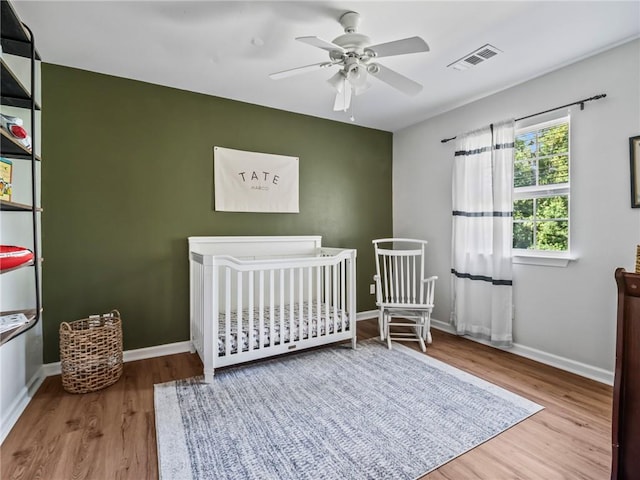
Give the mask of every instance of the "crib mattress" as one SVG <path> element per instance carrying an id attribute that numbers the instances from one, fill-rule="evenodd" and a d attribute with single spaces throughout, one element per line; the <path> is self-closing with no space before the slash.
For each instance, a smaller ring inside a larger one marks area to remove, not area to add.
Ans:
<path id="1" fill-rule="evenodd" d="M 291 339 L 290 316 L 291 308 L 289 304 L 285 305 L 282 312 L 284 320 L 281 327 L 280 320 L 281 315 L 280 306 L 274 307 L 274 326 L 272 335 L 270 324 L 268 307 L 263 310 L 264 325 L 262 332 L 264 339 L 264 346 L 270 346 L 273 340 L 273 345 L 300 340 L 300 322 L 302 319 L 302 339 L 309 339 L 309 329 L 312 337 L 334 333 L 334 316 L 337 312 L 335 332 L 349 331 L 348 313 L 344 313 L 344 323 L 342 310 L 338 309 L 335 312 L 331 306 L 327 315 L 326 304 L 320 304 L 320 310 L 318 314 L 318 303 L 312 303 L 310 315 L 308 301 L 300 304 L 294 304 L 293 339 Z M 226 314 L 220 313 L 218 317 L 218 356 L 224 356 L 226 352 L 226 341 L 230 342 L 231 354 L 238 353 L 237 311 L 232 311 L 229 317 L 231 321 L 229 339 L 226 338 Z M 242 313 L 242 331 L 240 337 L 241 351 L 249 351 L 249 310 L 245 309 Z M 251 341 L 254 349 L 260 349 L 260 330 L 259 321 L 260 309 L 256 307 L 253 311 L 253 330 L 251 334 Z"/>

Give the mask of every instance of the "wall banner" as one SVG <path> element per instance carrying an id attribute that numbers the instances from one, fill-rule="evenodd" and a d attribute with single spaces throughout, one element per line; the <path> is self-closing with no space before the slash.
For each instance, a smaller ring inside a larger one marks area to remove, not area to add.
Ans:
<path id="1" fill-rule="evenodd" d="M 216 211 L 294 213 L 299 213 L 299 158 L 279 155 L 251 152 L 231 149 L 215 146 L 214 151 L 214 203 Z"/>

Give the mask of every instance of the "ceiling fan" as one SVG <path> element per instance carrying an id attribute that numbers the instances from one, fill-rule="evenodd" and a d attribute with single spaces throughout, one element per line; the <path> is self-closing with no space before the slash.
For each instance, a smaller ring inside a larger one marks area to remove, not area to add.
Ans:
<path id="1" fill-rule="evenodd" d="M 335 66 L 339 66 L 340 70 L 328 80 L 337 92 L 334 104 L 334 111 L 347 111 L 351 103 L 352 92 L 357 96 L 369 87 L 368 79 L 369 75 L 408 95 L 416 95 L 423 89 L 422 85 L 374 61 L 378 58 L 430 51 L 427 43 L 421 38 L 417 36 L 371 46 L 371 39 L 367 36 L 356 31 L 360 21 L 360 15 L 356 12 L 350 11 L 343 14 L 339 20 L 345 33 L 337 37 L 330 42 L 314 36 L 297 37 L 296 40 L 324 50 L 329 51 L 329 61 L 304 66 L 273 73 L 268 76 L 273 79 L 279 79 Z"/>

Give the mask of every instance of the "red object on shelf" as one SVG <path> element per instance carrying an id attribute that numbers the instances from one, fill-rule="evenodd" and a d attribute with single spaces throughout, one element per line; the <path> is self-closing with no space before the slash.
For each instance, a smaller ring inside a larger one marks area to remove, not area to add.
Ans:
<path id="1" fill-rule="evenodd" d="M 12 135 L 16 138 L 20 139 L 24 139 L 28 137 L 27 131 L 21 126 L 19 125 L 12 124 L 9 129 Z"/>
<path id="2" fill-rule="evenodd" d="M 0 127 L 8 132 L 21 144 L 30 151 L 32 145 L 31 138 L 23 126 L 23 120 L 19 117 L 11 116 L 3 114 L 0 114 Z"/>
<path id="3" fill-rule="evenodd" d="M 0 271 L 1 271 L 17 267 L 30 262 L 34 260 L 34 255 L 32 251 L 24 247 L 3 245 L 0 245 Z"/>

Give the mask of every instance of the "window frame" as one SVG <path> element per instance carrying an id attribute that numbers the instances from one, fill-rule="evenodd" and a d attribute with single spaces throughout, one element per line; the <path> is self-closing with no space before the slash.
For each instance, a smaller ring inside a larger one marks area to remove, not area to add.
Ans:
<path id="1" fill-rule="evenodd" d="M 512 201 L 523 200 L 546 198 L 554 196 L 568 196 L 568 214 L 567 221 L 568 227 L 566 251 L 512 248 L 513 263 L 520 264 L 527 264 L 547 266 L 557 266 L 566 267 L 571 260 L 578 260 L 571 252 L 572 238 L 572 224 L 571 179 L 572 173 L 571 150 L 571 117 L 569 111 L 563 111 L 545 119 L 530 121 L 526 124 L 516 125 L 515 137 L 528 133 L 533 132 L 564 123 L 568 124 L 568 147 L 567 151 L 568 161 L 568 182 L 559 184 L 513 187 L 512 196 Z M 517 223 L 514 217 L 513 224 Z M 536 175 L 540 174 L 538 169 Z"/>

